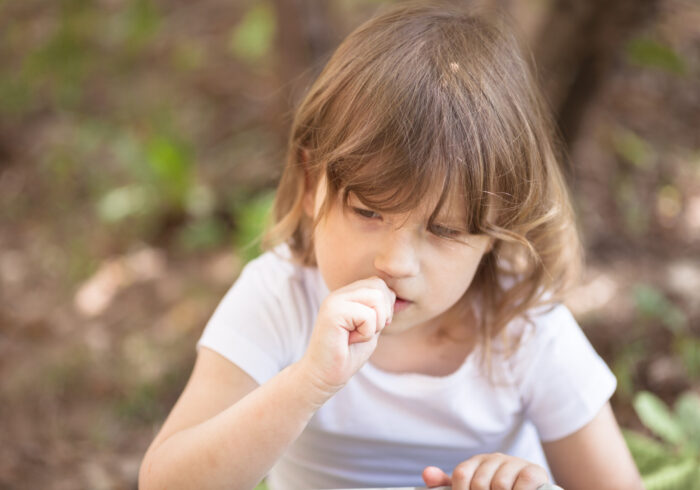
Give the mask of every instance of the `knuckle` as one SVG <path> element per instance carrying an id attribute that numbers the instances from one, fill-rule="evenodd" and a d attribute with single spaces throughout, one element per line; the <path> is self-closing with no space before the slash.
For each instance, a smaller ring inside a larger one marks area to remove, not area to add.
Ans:
<path id="1" fill-rule="evenodd" d="M 381 304 L 383 302 L 384 298 L 384 294 L 379 290 L 375 289 L 371 289 L 370 293 L 372 298 L 377 304 Z"/>
<path id="2" fill-rule="evenodd" d="M 539 466 L 533 464 L 529 464 L 523 468 L 520 472 L 519 476 L 524 482 L 529 483 L 536 483 L 546 478 L 546 474 L 543 468 Z"/>
<path id="3" fill-rule="evenodd" d="M 512 482 L 509 478 L 502 476 L 497 475 L 493 479 L 491 483 L 491 490 L 512 490 Z"/>
<path id="4" fill-rule="evenodd" d="M 469 486 L 470 490 L 490 490 L 490 478 L 483 476 L 477 475 L 472 478 L 470 488 Z"/>
<path id="5" fill-rule="evenodd" d="M 453 480 L 464 481 L 468 476 L 468 470 L 466 466 L 467 465 L 459 464 L 453 471 L 453 472 L 452 476 Z"/>

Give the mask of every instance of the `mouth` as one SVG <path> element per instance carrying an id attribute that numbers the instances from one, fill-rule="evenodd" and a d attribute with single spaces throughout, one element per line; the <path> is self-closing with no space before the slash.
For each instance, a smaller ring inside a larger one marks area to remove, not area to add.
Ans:
<path id="1" fill-rule="evenodd" d="M 395 313 L 404 310 L 410 306 L 413 302 L 409 300 L 407 300 L 403 298 L 397 297 L 394 304 L 394 311 Z"/>

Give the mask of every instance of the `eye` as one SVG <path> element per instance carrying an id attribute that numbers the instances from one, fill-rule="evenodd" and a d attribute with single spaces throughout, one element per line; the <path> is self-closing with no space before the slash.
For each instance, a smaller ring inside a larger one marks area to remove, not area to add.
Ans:
<path id="1" fill-rule="evenodd" d="M 456 238 L 461 236 L 465 233 L 460 230 L 453 229 L 438 225 L 433 225 L 431 231 L 433 233 L 438 236 L 448 238 Z"/>
<path id="2" fill-rule="evenodd" d="M 355 213 L 365 218 L 371 219 L 376 218 L 380 218 L 380 215 L 368 209 L 353 207 L 352 209 L 354 213 Z"/>

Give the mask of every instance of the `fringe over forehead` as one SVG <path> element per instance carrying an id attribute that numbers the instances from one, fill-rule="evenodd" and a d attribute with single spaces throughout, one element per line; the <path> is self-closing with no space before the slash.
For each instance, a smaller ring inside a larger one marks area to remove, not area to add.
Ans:
<path id="1" fill-rule="evenodd" d="M 516 40 L 484 15 L 475 15 L 452 7 L 409 4 L 391 10 L 360 26 L 338 48 L 300 106 L 293 127 L 291 146 L 296 152 L 303 147 L 309 152 L 308 171 L 314 182 L 323 170 L 327 175 L 329 204 L 342 189 L 344 201 L 352 191 L 367 205 L 384 212 L 405 212 L 413 209 L 436 189 L 441 193 L 431 219 L 436 216 L 448 195 L 456 191 L 463 200 L 468 229 L 472 232 L 485 231 L 489 205 L 499 208 L 499 225 L 507 227 L 518 222 L 518 210 L 541 199 L 539 186 L 546 177 L 546 160 L 553 160 L 545 125 L 546 117 L 541 108 L 527 64 L 520 54 Z"/>

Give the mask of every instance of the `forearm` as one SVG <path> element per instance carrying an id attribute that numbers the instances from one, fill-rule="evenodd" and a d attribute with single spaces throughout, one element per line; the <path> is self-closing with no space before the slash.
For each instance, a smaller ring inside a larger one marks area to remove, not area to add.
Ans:
<path id="1" fill-rule="evenodd" d="M 313 414 L 332 394 L 327 390 L 314 384 L 299 364 L 294 364 L 282 371 L 278 375 L 214 417 L 198 425 L 177 433 L 167 439 L 144 461 L 139 481 L 141 489 L 212 488 L 232 488 L 251 489 L 260 481 L 286 449 L 301 433 Z"/>

